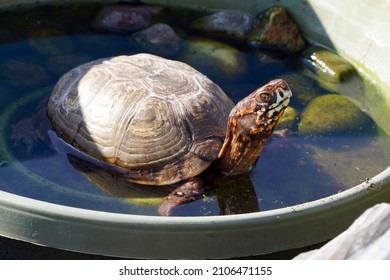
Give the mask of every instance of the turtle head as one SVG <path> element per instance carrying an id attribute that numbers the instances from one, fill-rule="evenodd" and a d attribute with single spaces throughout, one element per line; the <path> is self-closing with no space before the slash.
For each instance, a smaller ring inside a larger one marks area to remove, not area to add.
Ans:
<path id="1" fill-rule="evenodd" d="M 268 138 L 272 133 L 278 121 L 281 117 L 289 103 L 292 93 L 287 83 L 284 80 L 278 79 L 269 82 L 256 90 L 238 103 L 232 110 L 229 117 L 225 140 L 219 154 L 219 169 L 226 174 L 236 174 L 248 172 L 256 162 Z"/>
<path id="2" fill-rule="evenodd" d="M 244 112 L 241 116 L 239 113 L 236 117 L 241 119 L 243 130 L 249 130 L 248 132 L 253 135 L 258 134 L 271 134 L 278 121 L 284 112 L 285 108 L 288 106 L 292 93 L 287 83 L 284 80 L 279 79 L 273 80 L 256 90 L 250 95 L 241 101 L 241 104 L 237 104 L 238 108 Z"/>

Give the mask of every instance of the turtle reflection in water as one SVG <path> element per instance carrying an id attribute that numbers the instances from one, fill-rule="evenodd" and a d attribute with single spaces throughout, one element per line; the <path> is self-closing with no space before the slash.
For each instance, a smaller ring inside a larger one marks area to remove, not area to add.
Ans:
<path id="1" fill-rule="evenodd" d="M 235 105 L 220 88 L 205 76 L 186 64 L 147 54 L 138 54 L 131 56 L 121 56 L 93 61 L 79 66 L 65 74 L 57 83 L 47 103 L 47 115 L 53 129 L 50 133 L 54 146 L 121 178 L 139 187 L 164 186 L 171 191 L 165 198 L 159 209 L 160 215 L 169 215 L 175 206 L 193 201 L 201 197 L 205 187 L 212 185 L 220 186 L 229 181 L 227 178 L 239 177 L 248 173 L 256 162 L 264 146 L 288 104 L 292 94 L 285 80 L 274 80 L 259 88 Z"/>

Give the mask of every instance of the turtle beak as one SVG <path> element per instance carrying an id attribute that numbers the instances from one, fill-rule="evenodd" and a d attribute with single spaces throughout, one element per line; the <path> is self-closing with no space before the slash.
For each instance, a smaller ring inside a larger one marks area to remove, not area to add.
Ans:
<path id="1" fill-rule="evenodd" d="M 281 101 L 286 99 L 290 99 L 292 96 L 292 92 L 286 81 L 281 79 L 277 79 L 279 80 L 276 80 L 275 88 L 275 92 L 276 92 L 278 96 L 276 97 L 280 100 L 277 101 Z"/>
<path id="2" fill-rule="evenodd" d="M 292 92 L 287 83 L 287 82 L 281 79 L 277 79 L 270 82 L 271 86 L 272 84 L 273 91 L 275 95 L 276 101 L 269 108 L 269 110 L 279 112 L 288 106 L 290 99 L 292 96 Z"/>

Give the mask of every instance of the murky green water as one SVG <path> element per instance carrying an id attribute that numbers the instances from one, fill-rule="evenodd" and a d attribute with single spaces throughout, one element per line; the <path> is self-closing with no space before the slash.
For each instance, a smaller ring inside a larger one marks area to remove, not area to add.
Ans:
<path id="1" fill-rule="evenodd" d="M 0 14 L 0 190 L 40 200 L 76 207 L 112 212 L 157 215 L 157 209 L 167 191 L 156 188 L 132 188 L 114 178 L 102 176 L 90 169 L 78 169 L 70 163 L 68 157 L 55 151 L 37 138 L 29 150 L 24 143 L 15 143 L 13 127 L 21 120 L 32 117 L 48 96 L 59 77 L 75 66 L 94 59 L 123 54 L 129 55 L 141 51 L 127 35 L 116 35 L 97 32 L 90 26 L 101 7 L 92 5 L 81 7 L 73 5 L 59 8 L 43 7 Z M 174 215 L 220 215 L 261 211 L 299 204 L 334 194 L 356 185 L 383 170 L 389 163 L 387 147 L 388 136 L 380 132 L 373 121 L 357 131 L 334 135 L 300 135 L 297 131 L 298 117 L 292 127 L 282 135 L 272 137 L 249 177 L 230 182 L 225 186 L 209 190 L 203 199 L 179 207 L 175 210 Z M 294 80 L 304 79 L 310 82 L 315 95 L 323 95 L 329 92 L 295 68 L 297 57 L 291 56 L 275 60 L 255 50 L 242 47 L 238 49 L 248 65 L 245 73 L 231 78 L 213 70 L 201 69 L 212 79 L 236 102 L 270 79 L 295 75 Z M 177 27 L 185 34 L 185 27 L 190 18 L 200 14 L 187 12 Z M 290 104 L 301 113 L 305 106 L 294 96 Z M 182 59 L 180 51 L 171 58 Z M 189 43 L 183 39 L 181 44 Z M 294 94 L 294 82 L 291 87 Z"/>

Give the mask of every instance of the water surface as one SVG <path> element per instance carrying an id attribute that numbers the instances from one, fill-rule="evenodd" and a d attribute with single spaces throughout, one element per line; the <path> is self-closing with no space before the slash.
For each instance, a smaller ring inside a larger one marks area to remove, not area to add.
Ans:
<path id="1" fill-rule="evenodd" d="M 49 145 L 38 139 L 29 151 L 26 145 L 16 143 L 12 138 L 14 126 L 22 120 L 33 117 L 49 95 L 59 77 L 74 66 L 94 59 L 138 52 L 127 35 L 100 34 L 91 29 L 89 23 L 100 8 L 95 6 L 83 13 L 74 6 L 59 9 L 44 7 L 0 15 L 0 21 L 5 28 L 0 31 L 0 66 L 3 70 L 0 76 L 0 190 L 44 201 L 81 208 L 110 212 L 155 215 L 162 199 L 167 194 L 165 190 L 127 188 L 126 184 L 104 175 L 99 177 L 99 172 L 91 168 L 77 167 L 77 162 L 70 161 L 68 156 L 57 152 Z M 373 122 L 359 132 L 325 136 L 299 135 L 294 126 L 282 135 L 273 136 L 249 176 L 230 182 L 223 187 L 211 188 L 202 199 L 176 208 L 173 214 L 185 216 L 225 215 L 269 210 L 298 204 L 322 198 L 350 188 L 382 171 L 389 163 L 386 143 L 388 139 Z M 243 48 L 241 51 L 249 65 L 246 74 L 234 79 L 227 79 L 211 71 L 205 73 L 221 86 L 235 103 L 268 80 L 286 75 L 303 75 L 294 66 L 295 56 L 276 61 L 261 61 L 257 52 Z M 49 28 L 60 28 L 59 35 L 42 38 L 26 36 L 36 29 Z M 4 71 L 10 61 L 18 61 L 11 74 Z M 80 24 L 70 24 L 66 12 L 76 11 L 73 21 Z M 313 87 L 318 95 L 329 93 L 317 84 Z M 44 75 L 25 66 L 27 64 L 37 66 L 44 71 Z M 304 108 L 293 97 L 291 103 L 298 111 Z M 21 16 L 25 18 L 27 22 L 15 24 Z"/>

